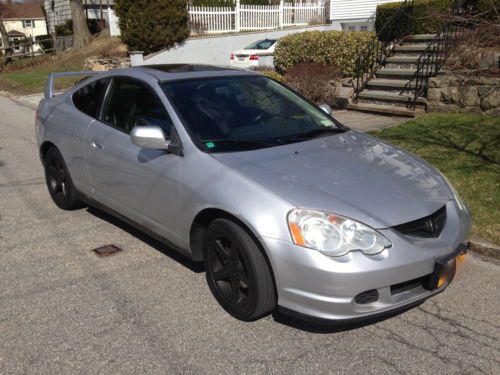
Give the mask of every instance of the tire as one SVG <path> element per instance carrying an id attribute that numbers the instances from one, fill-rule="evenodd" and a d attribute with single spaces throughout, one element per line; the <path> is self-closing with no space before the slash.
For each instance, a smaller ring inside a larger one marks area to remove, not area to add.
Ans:
<path id="1" fill-rule="evenodd" d="M 266 260 L 259 247 L 246 230 L 233 221 L 225 219 L 216 219 L 211 223 L 204 237 L 203 246 L 204 260 L 207 281 L 212 293 L 221 306 L 234 317 L 243 321 L 253 321 L 270 313 L 276 306 L 276 295 L 272 275 Z"/>
<path id="2" fill-rule="evenodd" d="M 61 153 L 55 148 L 50 148 L 45 155 L 44 162 L 45 176 L 48 189 L 52 199 L 58 207 L 64 210 L 72 210 L 83 207 L 83 205 L 77 198 L 77 193 Z"/>

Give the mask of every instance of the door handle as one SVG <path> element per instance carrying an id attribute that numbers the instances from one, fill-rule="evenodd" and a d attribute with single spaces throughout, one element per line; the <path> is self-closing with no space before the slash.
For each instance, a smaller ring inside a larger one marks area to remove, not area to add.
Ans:
<path id="1" fill-rule="evenodd" d="M 97 149 L 101 149 L 102 151 L 103 147 L 102 144 L 99 143 L 96 139 L 92 139 L 91 144 L 92 147 Z"/>

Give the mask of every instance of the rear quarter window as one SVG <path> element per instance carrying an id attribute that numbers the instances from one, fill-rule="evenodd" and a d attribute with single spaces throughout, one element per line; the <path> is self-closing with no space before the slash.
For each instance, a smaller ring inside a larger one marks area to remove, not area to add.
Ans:
<path id="1" fill-rule="evenodd" d="M 95 81 L 83 87 L 73 94 L 73 102 L 76 108 L 80 111 L 93 118 L 97 118 L 99 110 L 103 101 L 110 79 L 108 78 Z"/>

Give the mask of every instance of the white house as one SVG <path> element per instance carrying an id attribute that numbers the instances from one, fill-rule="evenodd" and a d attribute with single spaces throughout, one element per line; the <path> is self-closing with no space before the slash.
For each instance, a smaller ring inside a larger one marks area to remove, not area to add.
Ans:
<path id="1" fill-rule="evenodd" d="M 46 12 L 49 31 L 51 33 L 55 33 L 55 26 L 63 24 L 72 18 L 70 4 L 70 0 L 45 0 L 44 4 Z M 88 19 L 101 19 L 101 6 L 103 11 L 103 15 L 108 24 L 108 9 L 112 8 L 114 4 L 114 0 L 82 0 L 85 7 L 86 15 Z"/>
<path id="2" fill-rule="evenodd" d="M 330 18 L 333 28 L 337 30 L 350 31 L 373 31 L 374 29 L 376 7 L 380 4 L 397 1 L 398 0 L 330 0 Z"/>
<path id="3" fill-rule="evenodd" d="M 9 42 L 14 43 L 18 41 L 30 40 L 34 41 L 37 36 L 46 35 L 48 34 L 45 16 L 40 3 L 13 3 L 11 4 L 1 4 L 3 22 L 9 38 Z M 0 43 L 3 47 L 4 44 L 0 36 Z"/>

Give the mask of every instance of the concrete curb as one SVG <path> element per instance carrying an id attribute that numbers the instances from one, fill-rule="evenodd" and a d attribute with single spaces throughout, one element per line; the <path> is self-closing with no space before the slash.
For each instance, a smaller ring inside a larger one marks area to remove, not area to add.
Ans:
<path id="1" fill-rule="evenodd" d="M 473 237 L 470 241 L 470 249 L 471 251 L 480 255 L 495 259 L 496 260 L 500 260 L 500 246 L 491 243 L 477 237 Z"/>
<path id="2" fill-rule="evenodd" d="M 16 96 L 6 91 L 0 91 L 0 96 L 1 96 L 5 97 L 15 102 L 20 105 L 22 105 L 31 109 L 36 110 L 38 106 L 39 100 L 43 99 L 43 94 L 37 94 L 22 96 Z M 36 100 L 31 100 L 34 99 Z"/>

